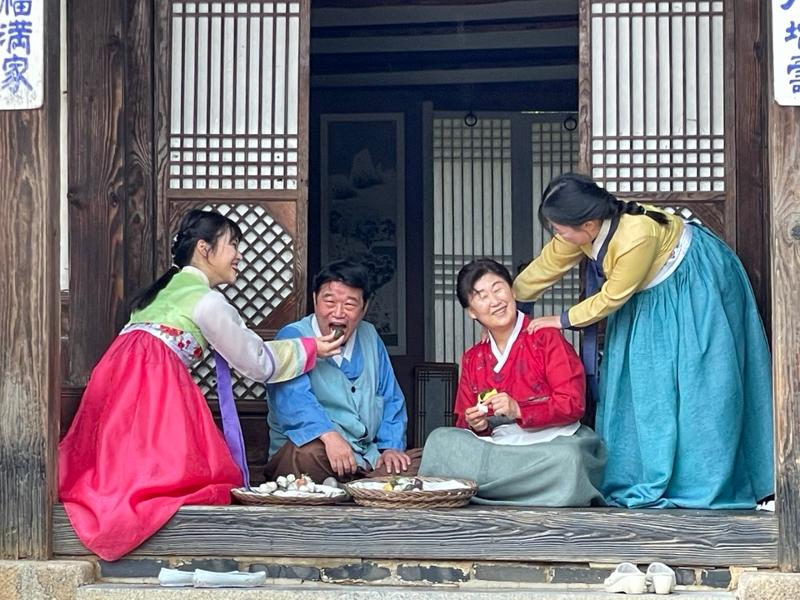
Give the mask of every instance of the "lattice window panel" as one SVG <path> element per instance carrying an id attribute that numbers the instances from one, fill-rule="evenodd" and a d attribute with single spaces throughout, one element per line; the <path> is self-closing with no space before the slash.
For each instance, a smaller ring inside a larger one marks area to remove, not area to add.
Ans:
<path id="1" fill-rule="evenodd" d="M 724 23 L 723 2 L 628 2 L 616 0 L 590 0 L 591 72 L 591 110 L 590 163 L 593 177 L 612 192 L 720 192 L 725 190 Z"/>
<path id="2" fill-rule="evenodd" d="M 175 2 L 171 3 L 170 118 L 168 187 L 172 190 L 293 190 L 298 189 L 298 165 L 300 2 L 229 2 Z"/>
<path id="3" fill-rule="evenodd" d="M 475 127 L 467 127 L 461 118 L 433 118 L 433 173 L 434 177 L 433 236 L 433 289 L 434 325 L 436 334 L 433 361 L 438 362 L 458 362 L 463 352 L 478 340 L 479 330 L 460 305 L 455 294 L 456 275 L 464 264 L 476 257 L 490 257 L 506 265 L 513 274 L 511 237 L 508 233 L 512 228 L 511 191 L 511 119 L 479 119 Z"/>
<path id="4" fill-rule="evenodd" d="M 428 435 L 435 429 L 439 427 L 450 427 L 454 425 L 453 409 L 455 402 L 459 371 L 458 363 L 446 363 L 440 364 L 429 363 L 414 366 L 415 393 L 414 398 L 416 419 L 413 444 L 414 447 L 423 447 Z"/>
<path id="5" fill-rule="evenodd" d="M 544 190 L 550 181 L 559 174 L 576 170 L 579 158 L 579 143 L 576 116 L 568 116 L 563 119 L 555 119 L 551 121 L 538 121 L 531 124 L 533 222 L 531 223 L 533 234 L 533 246 L 531 256 L 538 256 L 544 245 L 553 237 L 540 221 L 538 214 Z M 534 317 L 550 315 L 558 315 L 579 301 L 580 291 L 580 269 L 577 265 L 557 283 L 546 292 L 533 306 L 531 313 Z M 564 331 L 564 335 L 577 349 L 580 336 L 578 331 Z"/>
<path id="6" fill-rule="evenodd" d="M 255 327 L 273 310 L 279 306 L 294 290 L 294 267 L 295 255 L 293 238 L 269 214 L 261 205 L 249 203 L 234 204 L 226 203 L 208 203 L 201 208 L 216 210 L 234 220 L 241 227 L 243 238 L 242 243 L 243 259 L 239 266 L 240 270 L 235 284 L 224 287 L 223 292 L 230 302 L 239 310 L 249 327 Z M 215 397 L 215 374 L 212 356 L 208 355 L 192 370 L 203 392 Z M 234 372 L 233 377 L 235 397 L 263 397 L 264 386 L 240 376 Z"/>
<path id="7" fill-rule="evenodd" d="M 690 209 L 684 206 L 661 206 L 667 212 L 678 215 L 688 222 L 693 223 L 700 225 L 703 224 L 702 220 Z"/>

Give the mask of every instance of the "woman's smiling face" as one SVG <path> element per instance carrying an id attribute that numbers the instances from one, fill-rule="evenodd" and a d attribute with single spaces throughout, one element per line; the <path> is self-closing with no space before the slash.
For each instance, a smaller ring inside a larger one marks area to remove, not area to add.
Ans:
<path id="1" fill-rule="evenodd" d="M 469 306 L 467 310 L 470 316 L 478 321 L 491 332 L 494 329 L 501 329 L 509 327 L 516 321 L 517 315 L 516 300 L 512 289 L 506 280 L 494 273 L 489 272 L 476 281 L 469 298 Z"/>
<path id="2" fill-rule="evenodd" d="M 200 260 L 198 266 L 208 277 L 211 287 L 224 283 L 231 284 L 235 282 L 238 271 L 238 266 L 242 256 L 239 250 L 239 240 L 232 237 L 229 230 L 217 239 L 211 248 L 204 241 L 199 251 L 205 260 Z"/>

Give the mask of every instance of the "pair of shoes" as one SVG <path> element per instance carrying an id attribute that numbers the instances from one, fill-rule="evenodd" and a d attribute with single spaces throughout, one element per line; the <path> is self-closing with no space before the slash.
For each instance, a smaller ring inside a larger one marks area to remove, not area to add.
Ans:
<path id="1" fill-rule="evenodd" d="M 158 578 L 160 586 L 175 587 L 193 586 L 198 588 L 219 587 L 251 587 L 262 586 L 266 584 L 266 573 L 262 571 L 253 573 L 236 571 L 228 572 L 216 572 L 197 569 L 193 571 L 182 571 L 174 569 L 161 568 Z"/>
<path id="2" fill-rule="evenodd" d="M 632 594 L 643 594 L 648 591 L 663 595 L 671 593 L 675 586 L 676 580 L 674 571 L 663 563 L 655 562 L 649 565 L 646 573 L 641 572 L 635 564 L 625 562 L 618 565 L 614 571 L 604 580 L 604 588 L 606 592 Z"/>
<path id="3" fill-rule="evenodd" d="M 671 593 L 674 589 L 676 582 L 675 572 L 671 568 L 664 564 L 659 562 L 654 562 L 649 565 L 646 574 L 646 578 L 648 590 L 660 595 L 665 595 Z"/>

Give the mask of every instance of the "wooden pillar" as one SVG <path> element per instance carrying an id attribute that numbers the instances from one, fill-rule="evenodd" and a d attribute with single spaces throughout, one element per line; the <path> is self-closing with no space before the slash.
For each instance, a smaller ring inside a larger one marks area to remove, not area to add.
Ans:
<path id="1" fill-rule="evenodd" d="M 68 118 L 69 169 L 68 174 L 70 279 L 69 290 L 69 359 L 67 383 L 72 386 L 84 386 L 93 368 L 125 320 L 127 313 L 124 304 L 124 247 L 127 192 L 124 166 L 126 157 L 124 100 L 125 96 L 124 75 L 126 43 L 123 13 L 127 6 L 125 2 L 110 2 L 106 0 L 71 0 L 67 5 L 68 42 L 67 73 L 70 104 Z M 149 102 L 141 102 L 143 119 L 149 115 Z M 142 249 L 142 265 L 147 270 L 148 249 Z M 135 93 L 144 93 L 141 87 Z"/>
<path id="2" fill-rule="evenodd" d="M 775 104 L 770 93 L 768 115 L 768 142 L 770 177 L 771 258 L 772 295 L 773 367 L 775 418 L 777 515 L 779 522 L 779 566 L 782 571 L 800 572 L 800 320 L 797 315 L 800 304 L 800 107 L 786 107 Z"/>
<path id="3" fill-rule="evenodd" d="M 59 344 L 59 47 L 59 1 L 44 2 L 44 104 L 40 109 L 0 111 L 0 280 L 0 440 L 0 559 L 45 559 L 49 556 L 51 541 L 51 510 L 55 494 L 55 459 L 58 434 Z"/>
<path id="4" fill-rule="evenodd" d="M 769 3 L 762 0 L 733 0 L 734 54 L 735 76 L 732 82 L 735 100 L 735 128 L 729 135 L 735 137 L 735 147 L 736 251 L 750 278 L 762 318 L 769 334 L 771 321 L 769 300 L 770 296 L 768 196 L 765 186 L 767 163 L 765 148 L 766 103 L 771 98 L 765 74 L 767 63 L 766 23 L 769 18 Z"/>

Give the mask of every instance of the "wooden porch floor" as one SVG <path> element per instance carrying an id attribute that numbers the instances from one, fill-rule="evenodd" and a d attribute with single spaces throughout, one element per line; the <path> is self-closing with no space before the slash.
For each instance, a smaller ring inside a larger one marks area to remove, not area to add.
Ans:
<path id="1" fill-rule="evenodd" d="M 457 509 L 386 510 L 349 505 L 332 507 L 246 506 L 213 507 L 201 506 L 183 507 L 158 533 L 131 554 L 135 556 L 164 556 L 360 558 L 430 560 L 458 560 L 605 563 L 626 561 L 645 563 L 657 560 L 674 565 L 776 567 L 778 523 L 773 513 L 742 511 L 583 509 L 554 509 L 470 506 Z M 54 508 L 54 554 L 58 557 L 90 555 L 77 539 L 60 504 Z"/>

